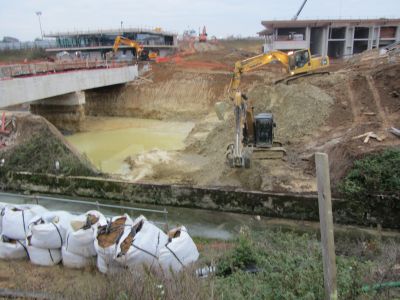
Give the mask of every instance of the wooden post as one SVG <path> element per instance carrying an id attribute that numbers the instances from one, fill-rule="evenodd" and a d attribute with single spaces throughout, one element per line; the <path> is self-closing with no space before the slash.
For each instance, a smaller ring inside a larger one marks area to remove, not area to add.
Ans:
<path id="1" fill-rule="evenodd" d="M 325 299 L 333 300 L 337 299 L 336 265 L 335 249 L 334 242 L 333 221 L 330 184 L 329 168 L 328 155 L 324 153 L 316 153 L 315 156 L 316 169 L 318 192 L 319 213 L 320 221 L 321 239 L 323 262 L 324 279 L 325 295 Z"/>

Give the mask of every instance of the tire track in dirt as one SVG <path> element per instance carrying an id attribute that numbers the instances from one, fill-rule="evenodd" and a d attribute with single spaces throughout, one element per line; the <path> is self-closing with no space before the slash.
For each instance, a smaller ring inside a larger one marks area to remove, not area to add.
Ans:
<path id="1" fill-rule="evenodd" d="M 355 123 L 360 123 L 362 120 L 361 112 L 359 108 L 359 105 L 356 104 L 356 101 L 355 96 L 353 92 L 352 82 L 353 81 L 349 80 L 347 82 L 347 87 L 350 103 L 352 113 L 353 117 L 353 127 Z"/>
<path id="2" fill-rule="evenodd" d="M 368 86 L 372 93 L 373 99 L 375 103 L 377 110 L 377 115 L 382 125 L 382 129 L 386 129 L 390 127 L 389 125 L 387 113 L 384 108 L 378 91 L 375 86 L 374 80 L 371 75 L 365 76 L 368 83 Z"/>

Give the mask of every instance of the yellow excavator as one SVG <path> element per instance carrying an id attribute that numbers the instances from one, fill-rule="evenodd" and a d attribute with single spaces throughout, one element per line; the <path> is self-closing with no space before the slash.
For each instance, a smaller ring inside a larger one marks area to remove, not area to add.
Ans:
<path id="1" fill-rule="evenodd" d="M 154 60 L 158 57 L 158 53 L 156 51 L 152 51 L 148 52 L 148 51 L 143 49 L 145 48 L 140 44 L 138 42 L 134 41 L 122 36 L 117 36 L 114 42 L 114 44 L 112 49 L 112 53 L 114 56 L 116 52 L 121 44 L 129 46 L 135 49 L 136 55 L 136 59 L 146 60 L 151 59 L 149 60 Z"/>
<path id="2" fill-rule="evenodd" d="M 251 102 L 247 97 L 239 88 L 242 74 L 249 72 L 274 61 L 278 61 L 285 66 L 290 76 L 305 74 L 325 67 L 329 65 L 329 61 L 328 57 L 311 57 L 310 49 L 305 49 L 287 53 L 279 51 L 273 51 L 266 53 L 241 61 L 236 62 L 233 75 L 228 92 L 230 100 L 233 101 L 234 106 L 235 126 L 235 134 L 234 143 L 228 146 L 226 154 L 227 163 L 232 167 L 241 167 L 250 168 L 252 157 L 256 159 L 261 159 L 282 158 L 286 152 L 284 148 L 278 143 L 274 141 L 274 129 L 276 125 L 273 119 L 273 113 L 261 113 L 255 116 Z M 215 109 L 220 120 L 224 120 L 224 112 L 226 108 L 226 102 L 216 102 Z"/>

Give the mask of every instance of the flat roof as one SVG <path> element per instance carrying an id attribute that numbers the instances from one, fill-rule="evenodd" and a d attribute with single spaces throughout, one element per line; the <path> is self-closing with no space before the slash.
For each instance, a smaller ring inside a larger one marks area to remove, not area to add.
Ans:
<path id="1" fill-rule="evenodd" d="M 113 46 L 95 46 L 91 47 L 74 47 L 60 48 L 56 47 L 52 48 L 46 48 L 46 50 L 44 51 L 51 52 L 72 51 L 84 51 L 105 50 L 111 50 Z M 176 48 L 179 46 L 175 45 L 141 45 L 145 48 L 154 49 L 167 49 Z M 118 48 L 120 49 L 128 49 L 132 47 L 128 46 L 123 45 Z"/>
<path id="2" fill-rule="evenodd" d="M 60 32 L 55 32 L 45 33 L 43 37 L 48 37 L 53 38 L 70 36 L 89 35 L 122 35 L 125 33 L 143 33 L 154 34 L 164 36 L 176 36 L 177 33 L 169 31 L 165 31 L 158 28 L 123 28 L 122 31 L 119 27 L 118 29 L 104 29 L 80 31 L 79 30 Z"/>
<path id="3" fill-rule="evenodd" d="M 349 25 L 354 26 L 376 25 L 385 26 L 400 26 L 400 18 L 395 19 L 380 18 L 378 19 L 321 19 L 299 20 L 270 20 L 262 21 L 261 23 L 266 29 L 258 33 L 261 35 L 272 33 L 272 30 L 276 28 L 306 27 L 313 27 L 336 26 L 336 27 Z"/>

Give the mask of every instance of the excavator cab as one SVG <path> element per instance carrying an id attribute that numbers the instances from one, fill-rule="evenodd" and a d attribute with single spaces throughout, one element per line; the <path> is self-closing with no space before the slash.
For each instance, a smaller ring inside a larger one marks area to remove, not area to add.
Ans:
<path id="1" fill-rule="evenodd" d="M 301 50 L 295 51 L 290 51 L 288 54 L 289 61 L 288 62 L 288 66 L 290 75 L 294 75 L 299 74 L 320 70 L 321 68 L 329 66 L 329 58 L 320 56 L 311 56 L 311 53 L 309 49 L 305 49 Z"/>
<path id="2" fill-rule="evenodd" d="M 288 53 L 289 57 L 289 70 L 291 74 L 291 75 L 299 73 L 307 72 L 311 65 L 311 60 L 310 53 L 308 49 L 303 49 L 305 50 L 301 50 Z"/>
<path id="3" fill-rule="evenodd" d="M 265 148 L 269 148 L 273 146 L 273 142 L 274 136 L 273 132 L 276 125 L 273 120 L 273 115 L 270 113 L 261 113 L 254 117 L 256 118 L 254 124 L 255 128 L 255 145 L 256 147 Z"/>

